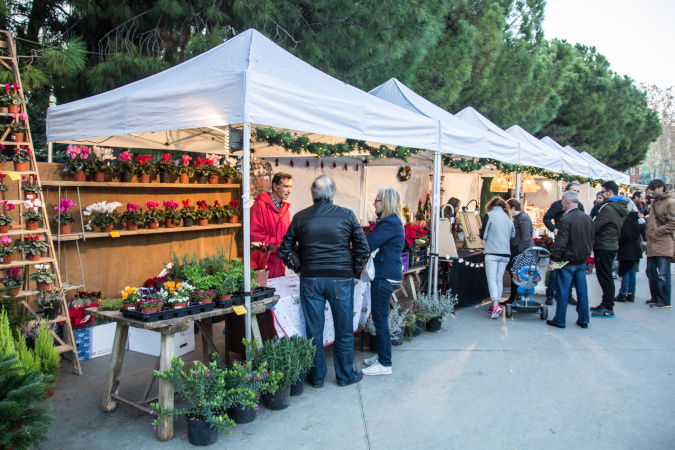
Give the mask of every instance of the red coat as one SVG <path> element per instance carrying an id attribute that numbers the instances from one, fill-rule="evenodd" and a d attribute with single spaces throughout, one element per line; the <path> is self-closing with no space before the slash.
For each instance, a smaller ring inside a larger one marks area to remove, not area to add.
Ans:
<path id="1" fill-rule="evenodd" d="M 280 212 L 276 207 L 273 200 L 268 192 L 264 192 L 255 198 L 255 202 L 250 212 L 251 224 L 251 242 L 262 242 L 273 245 L 278 249 L 290 224 L 289 203 L 283 202 Z M 276 248 L 270 255 L 268 261 L 269 274 L 268 278 L 273 278 L 280 277 L 285 275 L 285 267 L 277 255 Z"/>

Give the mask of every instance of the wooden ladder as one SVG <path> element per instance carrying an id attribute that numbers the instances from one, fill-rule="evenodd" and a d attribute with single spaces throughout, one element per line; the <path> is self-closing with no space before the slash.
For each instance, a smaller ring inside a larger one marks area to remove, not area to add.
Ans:
<path id="1" fill-rule="evenodd" d="M 11 229 L 6 235 L 17 236 L 24 240 L 27 235 L 39 235 L 44 237 L 50 245 L 47 257 L 41 257 L 39 261 L 32 261 L 24 260 L 14 261 L 9 264 L 0 264 L 0 269 L 19 267 L 24 268 L 24 289 L 19 292 L 18 296 L 23 298 L 21 303 L 38 322 L 42 318 L 30 304 L 27 298 L 37 294 L 37 290 L 26 289 L 30 272 L 34 265 L 49 263 L 55 276 L 55 286 L 68 290 L 78 289 L 79 285 L 67 283 L 63 285 L 55 252 L 54 243 L 48 222 L 49 218 L 44 199 L 43 192 L 38 192 L 37 197 L 42 203 L 43 227 L 33 231 L 27 231 L 23 219 L 20 215 L 17 227 Z M 80 375 L 82 374 L 72 327 L 68 312 L 68 307 L 65 294 L 62 299 L 61 313 L 53 320 L 49 320 L 52 335 L 58 344 L 55 348 L 61 353 L 71 353 L 74 373 Z M 24 122 L 27 129 L 24 142 L 16 142 L 8 139 L 10 129 L 5 129 L 0 138 L 0 144 L 14 148 L 24 146 L 30 150 L 31 155 L 29 170 L 25 172 L 2 170 L 12 180 L 17 181 L 18 191 L 21 195 L 22 176 L 34 176 L 36 185 L 41 186 L 29 124 L 27 118 Z M 6 69 L 12 73 L 15 81 L 21 87 L 19 95 L 24 98 L 14 41 L 10 32 L 6 31 L 0 31 L 0 64 Z M 56 332 L 56 327 L 52 324 L 63 322 L 65 341 Z M 24 208 L 25 200 L 14 199 L 7 202 L 16 205 L 20 211 Z M 26 113 L 26 106 L 24 102 L 20 106 L 20 112 Z M 9 112 L 1 112 L 0 117 L 12 116 Z M 17 116 L 12 122 L 21 121 Z"/>

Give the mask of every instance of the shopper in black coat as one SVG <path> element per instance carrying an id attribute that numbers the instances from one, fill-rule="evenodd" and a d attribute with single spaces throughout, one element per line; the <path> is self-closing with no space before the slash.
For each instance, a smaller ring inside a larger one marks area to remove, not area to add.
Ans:
<path id="1" fill-rule="evenodd" d="M 636 286 L 636 264 L 642 257 L 642 252 L 640 244 L 640 230 L 638 222 L 639 214 L 637 211 L 631 211 L 624 221 L 621 234 L 619 241 L 619 248 L 617 258 L 619 261 L 619 270 L 618 275 L 622 278 L 621 287 L 619 293 L 615 299 L 615 302 L 634 302 L 634 297 Z"/>

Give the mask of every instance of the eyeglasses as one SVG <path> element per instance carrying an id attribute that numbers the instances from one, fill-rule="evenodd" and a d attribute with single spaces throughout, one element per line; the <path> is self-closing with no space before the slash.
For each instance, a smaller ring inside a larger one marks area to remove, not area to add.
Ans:
<path id="1" fill-rule="evenodd" d="M 375 203 L 382 202 L 382 200 L 378 199 L 377 199 L 373 202 Z"/>

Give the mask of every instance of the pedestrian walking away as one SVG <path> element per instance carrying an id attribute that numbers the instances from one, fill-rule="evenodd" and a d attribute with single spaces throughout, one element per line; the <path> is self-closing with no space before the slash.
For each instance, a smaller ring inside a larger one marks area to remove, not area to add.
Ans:
<path id="1" fill-rule="evenodd" d="M 650 287 L 651 299 L 646 302 L 654 308 L 671 308 L 671 260 L 675 254 L 675 193 L 667 190 L 664 182 L 658 178 L 650 182 L 647 188 L 649 197 L 652 201 L 646 227 L 647 245 L 646 251 L 647 257 L 647 267 L 646 271 Z"/>

